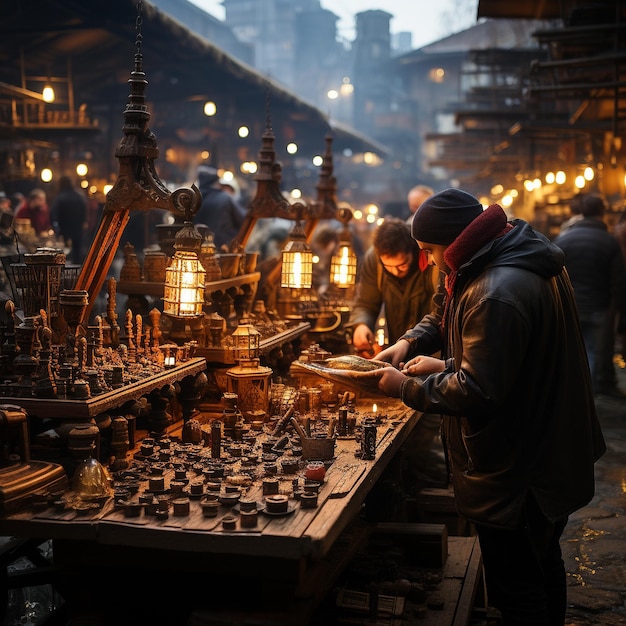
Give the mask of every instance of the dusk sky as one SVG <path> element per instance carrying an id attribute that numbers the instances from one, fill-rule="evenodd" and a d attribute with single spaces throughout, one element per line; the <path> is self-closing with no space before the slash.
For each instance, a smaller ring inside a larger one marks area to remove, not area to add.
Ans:
<path id="1" fill-rule="evenodd" d="M 322 0 L 321 6 L 330 10 L 340 17 L 338 24 L 339 34 L 343 39 L 350 41 L 354 40 L 354 15 L 362 11 L 374 9 L 384 10 L 394 16 L 391 20 L 391 33 L 407 31 L 412 32 L 412 48 L 418 48 L 455 32 L 476 24 L 476 9 L 478 0 L 387 0 Z M 224 11 L 220 0 L 189 0 L 219 19 L 224 19 Z"/>

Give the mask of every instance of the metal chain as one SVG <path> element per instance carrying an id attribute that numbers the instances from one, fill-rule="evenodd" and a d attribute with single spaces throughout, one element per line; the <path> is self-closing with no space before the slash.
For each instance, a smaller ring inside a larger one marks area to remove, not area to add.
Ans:
<path id="1" fill-rule="evenodd" d="M 137 5 L 137 15 L 135 27 L 136 33 L 136 38 L 135 42 L 136 48 L 136 54 L 141 55 L 142 38 L 143 39 L 141 30 L 143 23 L 143 16 L 142 18 L 143 10 L 143 4 L 142 0 L 138 0 Z"/>
<path id="2" fill-rule="evenodd" d="M 266 86 L 265 101 L 266 126 L 266 129 L 271 129 L 271 125 L 270 104 L 270 90 L 269 86 Z"/>

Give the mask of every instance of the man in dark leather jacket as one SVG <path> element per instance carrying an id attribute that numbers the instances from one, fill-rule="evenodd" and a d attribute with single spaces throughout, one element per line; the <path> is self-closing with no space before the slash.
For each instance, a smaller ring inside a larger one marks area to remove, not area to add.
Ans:
<path id="1" fill-rule="evenodd" d="M 559 542 L 569 514 L 587 504 L 594 495 L 594 463 L 606 449 L 595 410 L 591 380 L 573 294 L 561 250 L 521 219 L 510 220 L 497 203 L 484 211 L 474 196 L 457 189 L 447 189 L 428 198 L 413 217 L 412 236 L 446 276 L 446 299 L 441 323 L 427 318 L 376 357 L 401 368 L 382 368 L 378 385 L 383 392 L 420 411 L 443 414 L 443 430 L 458 511 L 475 525 L 482 551 L 490 603 L 502 612 L 504 626 L 562 626 L 565 620 L 566 582 Z M 431 354 L 441 348 L 441 359 L 415 354 Z"/>

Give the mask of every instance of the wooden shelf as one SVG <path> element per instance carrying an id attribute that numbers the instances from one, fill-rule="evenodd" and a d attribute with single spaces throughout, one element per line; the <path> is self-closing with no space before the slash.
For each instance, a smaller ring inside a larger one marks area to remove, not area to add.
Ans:
<path id="1" fill-rule="evenodd" d="M 310 322 L 301 322 L 296 325 L 271 337 L 260 341 L 260 351 L 261 355 L 267 354 L 274 348 L 299 337 L 311 328 Z M 204 356 L 209 363 L 219 363 L 228 365 L 236 363 L 231 350 L 224 348 L 195 347 L 194 356 Z"/>
<path id="2" fill-rule="evenodd" d="M 186 377 L 194 375 L 206 370 L 206 360 L 197 355 L 187 361 L 179 363 L 171 369 L 165 369 L 155 374 L 130 383 L 119 388 L 82 400 L 76 399 L 20 397 L 16 396 L 7 397 L 6 401 L 20 406 L 30 414 L 42 418 L 61 419 L 68 422 L 83 422 L 109 410 L 122 406 L 126 402 L 140 398 L 151 391 L 181 380 Z"/>
<path id="3" fill-rule="evenodd" d="M 249 285 L 252 291 L 251 295 L 253 299 L 261 276 L 260 272 L 250 273 L 216 281 L 206 282 L 205 287 L 205 300 L 210 301 L 212 295 L 219 292 L 224 293 L 230 290 Z M 261 341 L 260 346 L 261 355 L 269 353 L 273 349 L 302 335 L 311 328 L 310 323 L 302 321 L 287 329 Z M 163 282 L 129 281 L 119 281 L 117 285 L 117 292 L 127 295 L 142 295 L 154 297 L 163 297 Z M 231 350 L 222 347 L 218 348 L 208 347 L 196 347 L 194 354 L 199 357 L 204 357 L 207 362 L 231 365 L 235 363 Z"/>
<path id="4" fill-rule="evenodd" d="M 163 297 L 164 282 L 132 281 L 119 281 L 117 284 L 117 292 L 127 295 L 144 295 L 156 297 Z M 249 274 L 240 275 L 230 278 L 205 283 L 205 293 L 225 292 L 229 289 L 245 285 L 257 284 L 261 276 L 260 272 L 254 272 Z"/>

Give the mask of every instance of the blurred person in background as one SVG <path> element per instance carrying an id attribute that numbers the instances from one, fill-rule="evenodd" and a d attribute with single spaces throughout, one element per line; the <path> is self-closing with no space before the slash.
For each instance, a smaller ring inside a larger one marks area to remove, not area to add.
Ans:
<path id="1" fill-rule="evenodd" d="M 617 317 L 615 333 L 614 357 L 617 357 L 616 363 L 622 368 L 626 368 L 626 314 L 617 313 Z M 626 212 L 623 212 L 614 228 L 614 235 L 619 243 L 625 265 L 626 265 Z"/>
<path id="2" fill-rule="evenodd" d="M 25 198 L 24 194 L 18 191 L 14 193 L 11 197 L 11 207 L 14 213 L 15 213 L 22 204 L 24 202 Z"/>
<path id="3" fill-rule="evenodd" d="M 38 236 L 51 230 L 52 228 L 50 213 L 50 209 L 47 203 L 47 196 L 45 191 L 40 188 L 34 188 L 29 193 L 17 210 L 15 214 L 15 219 L 29 219 L 32 226 Z"/>
<path id="4" fill-rule="evenodd" d="M 574 195 L 570 201 L 570 211 L 571 215 L 561 224 L 559 233 L 564 232 L 571 226 L 577 222 L 583 217 L 581 213 L 583 201 L 586 195 L 584 192 L 580 192 Z"/>
<path id="5" fill-rule="evenodd" d="M 410 226 L 415 213 L 424 201 L 434 193 L 434 191 L 430 186 L 419 184 L 409 190 L 407 197 L 407 202 L 410 213 L 409 217 L 407 218 L 407 222 Z"/>
<path id="6" fill-rule="evenodd" d="M 230 245 L 238 233 L 246 215 L 246 209 L 235 201 L 232 195 L 220 188 L 218 172 L 216 168 L 206 165 L 200 165 L 197 172 L 198 187 L 202 195 L 201 205 L 193 220 L 196 225 L 203 224 L 207 226 L 212 233 L 217 252 L 229 250 Z"/>
<path id="7" fill-rule="evenodd" d="M 10 198 L 7 195 L 4 191 L 0 191 L 0 245 L 7 246 L 14 244 L 13 218 L 14 216 Z"/>
<path id="8" fill-rule="evenodd" d="M 237 179 L 233 176 L 229 178 L 223 177 L 219 178 L 219 188 L 226 192 L 233 198 L 235 202 L 239 203 L 243 210 L 246 210 L 245 204 L 241 190 L 241 187 Z"/>
<path id="9" fill-rule="evenodd" d="M 68 262 L 75 264 L 82 264 L 84 253 L 85 234 L 88 224 L 88 205 L 86 195 L 74 188 L 70 177 L 62 176 L 59 180 L 59 191 L 53 201 L 50 208 L 52 224 L 57 234 L 62 237 L 69 250 L 67 257 Z"/>
<path id="10" fill-rule="evenodd" d="M 622 391 L 617 388 L 617 379 L 613 364 L 616 312 L 622 315 L 626 314 L 626 270 L 623 256 L 618 240 L 610 233 L 603 219 L 606 209 L 604 198 L 596 194 L 584 194 L 580 204 L 580 216 L 553 240 L 565 252 L 565 265 L 573 286 L 580 319 L 595 393 L 626 399 Z"/>
<path id="11" fill-rule="evenodd" d="M 4 191 L 0 191 L 0 211 L 5 212 L 9 212 L 13 213 L 10 199 Z"/>

